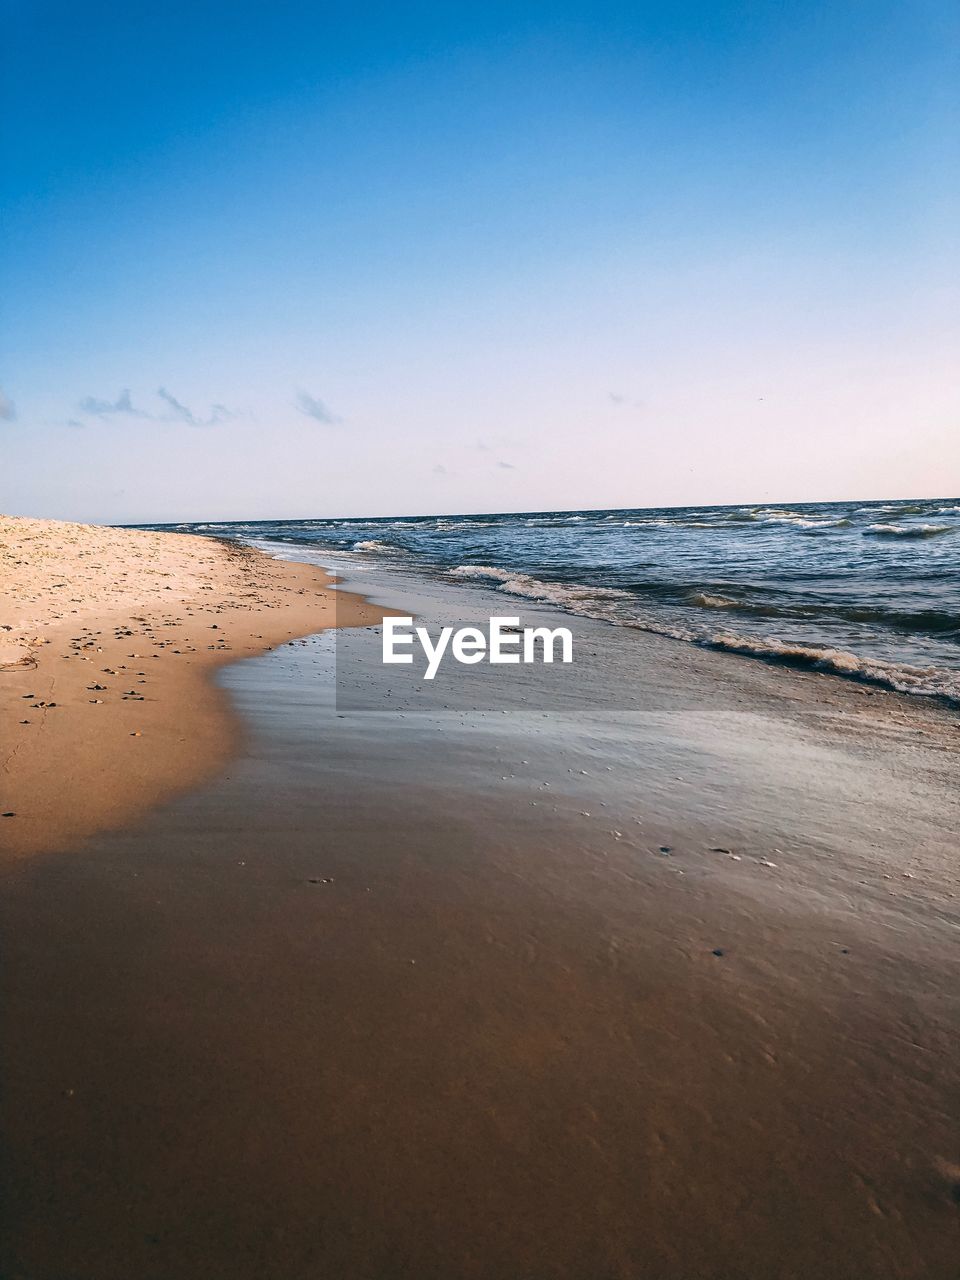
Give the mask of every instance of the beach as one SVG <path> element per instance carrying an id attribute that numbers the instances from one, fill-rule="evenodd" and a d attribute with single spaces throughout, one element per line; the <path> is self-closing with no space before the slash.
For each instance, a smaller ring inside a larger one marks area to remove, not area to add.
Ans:
<path id="1" fill-rule="evenodd" d="M 96 830 L 127 821 L 183 787 L 216 774 L 242 728 L 209 677 L 217 667 L 333 625 L 334 604 L 322 569 L 279 563 L 238 544 L 194 537 L 0 516 L 0 671 L 3 683 L 0 735 L 2 743 L 2 811 L 15 815 L 2 823 L 0 845 L 7 857 L 52 850 Z M 341 593 L 335 605 L 346 622 L 371 622 L 381 615 Z"/>
<path id="2" fill-rule="evenodd" d="M 213 1279 L 731 1280 L 955 1280 L 960 1192 L 956 855 L 960 817 L 958 716 L 950 704 L 817 672 L 788 669 L 563 612 L 544 600 L 511 603 L 524 622 L 575 626 L 573 668 L 472 669 L 434 682 L 379 664 L 377 623 L 388 608 L 435 624 L 506 612 L 501 593 L 361 566 L 332 591 L 322 551 L 299 549 L 296 565 L 208 537 L 3 520 L 0 542 L 13 575 L 3 614 L 13 665 L 2 669 L 4 777 L 2 932 L 2 1276 L 16 1280 Z"/>

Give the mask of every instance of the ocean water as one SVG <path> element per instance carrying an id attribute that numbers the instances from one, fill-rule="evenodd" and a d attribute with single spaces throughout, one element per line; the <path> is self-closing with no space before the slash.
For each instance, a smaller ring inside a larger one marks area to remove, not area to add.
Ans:
<path id="1" fill-rule="evenodd" d="M 823 669 L 915 694 L 960 699 L 960 498 L 914 501 L 646 509 L 364 519 L 323 519 L 187 524 L 177 529 L 248 541 L 279 554 L 298 545 L 323 553 L 325 563 L 344 569 L 377 560 L 399 573 L 439 575 L 455 583 L 481 582 L 502 592 L 506 614 L 513 596 L 546 601 L 577 614 L 775 662 Z"/>

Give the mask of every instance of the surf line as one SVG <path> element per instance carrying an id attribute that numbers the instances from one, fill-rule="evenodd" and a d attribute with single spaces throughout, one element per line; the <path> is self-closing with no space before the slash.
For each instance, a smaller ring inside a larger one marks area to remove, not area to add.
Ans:
<path id="1" fill-rule="evenodd" d="M 573 638 L 569 628 L 525 627 L 519 631 L 520 617 L 490 616 L 487 632 L 476 626 L 467 626 L 456 629 L 450 626 L 442 627 L 435 642 L 424 626 L 413 627 L 413 616 L 393 616 L 384 618 L 382 637 L 382 660 L 384 664 L 413 664 L 415 653 L 405 651 L 405 646 L 413 647 L 417 640 L 426 659 L 424 680 L 433 680 L 446 656 L 450 655 L 461 664 L 472 665 L 486 661 L 493 665 L 509 665 L 523 663 L 553 663 L 558 648 L 562 664 L 573 662 Z"/>

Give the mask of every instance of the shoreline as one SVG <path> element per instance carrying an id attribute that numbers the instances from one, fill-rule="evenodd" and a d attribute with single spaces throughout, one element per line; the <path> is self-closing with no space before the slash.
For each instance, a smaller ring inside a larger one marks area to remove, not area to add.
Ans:
<path id="1" fill-rule="evenodd" d="M 242 544 L 182 533 L 161 533 L 0 516 L 0 567 L 5 571 L 0 599 L 0 742 L 0 813 L 0 848 L 11 858 L 59 850 L 96 832 L 128 824 L 177 793 L 215 777 L 242 742 L 243 727 L 214 676 L 221 667 L 337 625 L 372 625 L 382 613 L 357 595 L 331 590 L 334 579 L 321 568 L 282 561 Z"/>
<path id="2" fill-rule="evenodd" d="M 374 626 L 409 589 L 440 587 L 455 613 L 459 595 L 488 599 L 491 610 L 536 608 L 534 602 L 493 591 L 487 584 L 449 586 L 380 564 L 341 569 L 322 548 L 308 548 L 300 559 L 280 557 L 294 549 L 277 542 L 275 553 L 226 537 L 0 516 L 0 566 L 8 570 L 0 599 L 0 779 L 0 838 L 0 852 L 10 858 L 55 852 L 96 833 L 135 823 L 178 793 L 214 780 L 242 746 L 244 722 L 215 676 L 225 667 L 333 628 Z M 881 721 L 915 722 L 921 735 L 958 722 L 952 700 L 880 687 L 847 673 L 779 661 L 767 654 L 737 652 L 643 629 L 634 632 L 640 642 L 703 653 L 717 672 L 748 657 L 784 682 L 772 694 L 791 702 L 805 681 L 816 681 L 825 704 L 845 705 L 845 689 L 874 702 Z M 568 621 L 607 628 L 616 622 L 563 613 Z"/>
<path id="3" fill-rule="evenodd" d="M 570 613 L 802 669 L 823 670 L 896 691 L 944 699 L 960 707 L 960 679 L 953 640 L 960 604 L 950 553 L 960 526 L 960 500 L 916 504 L 831 504 L 759 505 L 727 508 L 633 509 L 530 514 L 229 522 L 183 527 L 241 537 L 295 559 L 298 550 L 332 555 L 350 577 L 357 561 L 468 584 L 488 584 L 507 599 L 541 601 Z"/>

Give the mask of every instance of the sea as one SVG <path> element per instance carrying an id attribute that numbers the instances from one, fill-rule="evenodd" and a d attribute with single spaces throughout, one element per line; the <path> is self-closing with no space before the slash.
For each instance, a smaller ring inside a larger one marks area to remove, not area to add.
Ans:
<path id="1" fill-rule="evenodd" d="M 150 525 L 245 541 L 277 555 L 297 558 L 296 547 L 343 573 L 374 562 L 398 574 L 437 576 L 456 584 L 480 583 L 503 594 L 506 614 L 512 597 L 547 602 L 567 612 L 769 662 L 824 670 L 911 694 L 960 700 L 960 498 L 922 500 L 533 512 L 381 518 L 318 518 Z"/>

